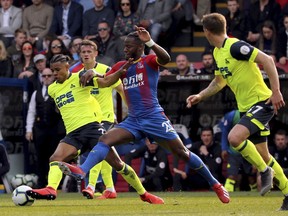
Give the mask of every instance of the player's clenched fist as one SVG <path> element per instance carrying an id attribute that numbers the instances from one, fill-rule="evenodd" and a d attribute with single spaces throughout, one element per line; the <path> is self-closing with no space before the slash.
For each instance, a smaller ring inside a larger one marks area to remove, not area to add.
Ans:
<path id="1" fill-rule="evenodd" d="M 190 108 L 191 108 L 191 106 L 196 104 L 200 102 L 202 99 L 200 94 L 195 94 L 197 95 L 191 95 L 186 99 L 187 107 Z"/>

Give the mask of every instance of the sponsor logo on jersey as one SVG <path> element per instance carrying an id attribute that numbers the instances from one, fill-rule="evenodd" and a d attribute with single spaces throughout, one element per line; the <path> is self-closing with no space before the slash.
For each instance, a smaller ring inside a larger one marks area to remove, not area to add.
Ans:
<path id="1" fill-rule="evenodd" d="M 61 95 L 60 96 L 56 98 L 56 103 L 58 108 L 60 108 L 67 104 L 74 102 L 75 98 L 74 100 L 74 97 L 72 93 L 72 91 L 70 91 L 66 93 Z"/>
<path id="2" fill-rule="evenodd" d="M 127 78 L 124 78 L 122 82 L 123 82 L 124 87 L 125 91 L 126 89 L 135 88 L 139 87 L 144 85 L 143 74 L 144 73 L 139 73 L 141 74 L 138 74 L 131 76 Z"/>

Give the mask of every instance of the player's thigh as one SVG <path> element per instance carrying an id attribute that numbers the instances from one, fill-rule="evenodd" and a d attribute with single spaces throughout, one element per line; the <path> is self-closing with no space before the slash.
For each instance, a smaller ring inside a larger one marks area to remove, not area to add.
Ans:
<path id="1" fill-rule="evenodd" d="M 77 149 L 73 146 L 64 142 L 60 142 L 57 147 L 55 151 L 50 158 L 50 162 L 53 161 L 67 161 L 65 162 L 72 160 L 76 155 L 77 157 Z"/>
<path id="2" fill-rule="evenodd" d="M 250 134 L 248 128 L 245 126 L 240 124 L 236 124 L 231 130 L 228 135 L 228 140 L 230 144 L 234 147 L 236 147 L 249 137 Z"/>
<path id="3" fill-rule="evenodd" d="M 180 139 L 178 134 L 174 128 L 171 122 L 166 116 L 164 113 L 155 113 L 148 116 L 145 116 L 145 118 L 139 119 L 140 124 L 139 124 L 141 129 L 144 133 L 144 134 L 158 142 L 163 142 L 171 140 Z"/>
<path id="4" fill-rule="evenodd" d="M 269 122 L 272 118 L 274 114 L 273 106 L 269 104 L 265 104 L 265 102 L 259 102 L 251 107 L 246 113 L 241 113 L 241 118 L 238 124 L 240 124 L 244 126 L 248 129 L 250 134 L 249 139 L 250 140 L 255 144 L 264 142 L 266 137 L 270 134 Z"/>
<path id="5" fill-rule="evenodd" d="M 106 132 L 101 138 L 100 141 L 110 146 L 114 146 L 128 143 L 135 140 L 139 140 L 143 138 L 144 136 L 143 132 L 141 130 L 141 126 L 137 120 L 137 118 L 132 117 L 128 116 L 125 120 L 118 124 L 114 125 L 114 127 Z"/>
<path id="6" fill-rule="evenodd" d="M 141 127 L 144 132 L 148 138 L 152 138 L 154 140 L 160 145 L 166 149 L 172 152 L 175 156 L 184 160 L 187 161 L 189 157 L 189 152 L 187 149 L 184 145 L 169 119 L 168 119 L 164 113 L 156 113 L 150 115 L 145 118 L 142 118 L 140 122 L 141 123 Z"/>
<path id="7" fill-rule="evenodd" d="M 254 105 L 245 113 L 241 113 L 241 118 L 238 123 L 232 129 L 229 134 L 228 137 L 229 142 L 235 147 L 246 139 L 249 138 L 249 140 L 253 142 L 254 144 L 261 143 L 265 141 L 265 137 L 269 135 L 269 122 L 272 118 L 274 114 L 273 111 L 273 106 L 270 105 L 272 104 L 267 104 L 265 103 L 267 102 L 263 101 Z"/>
<path id="8" fill-rule="evenodd" d="M 134 137 L 132 133 L 125 128 L 115 127 L 109 130 L 99 138 L 99 142 L 102 142 L 110 146 L 116 146 L 121 144 L 125 144 L 130 142 L 134 140 Z"/>

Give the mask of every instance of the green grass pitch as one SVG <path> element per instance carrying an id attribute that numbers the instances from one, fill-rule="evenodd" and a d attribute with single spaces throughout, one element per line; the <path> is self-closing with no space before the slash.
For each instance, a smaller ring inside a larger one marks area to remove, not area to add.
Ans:
<path id="1" fill-rule="evenodd" d="M 117 199 L 103 200 L 88 200 L 79 193 L 59 193 L 57 199 L 52 201 L 42 200 L 36 200 L 32 206 L 15 206 L 11 199 L 11 194 L 0 194 L 0 216 L 10 215 L 17 216 L 46 216 L 63 216 L 67 215 L 71 216 L 110 215 L 140 216 L 161 215 L 170 216 L 179 215 L 184 216 L 189 215 L 198 216 L 207 216 L 214 215 L 221 216 L 225 215 L 234 216 L 243 215 L 255 216 L 253 215 L 265 216 L 288 215 L 288 211 L 277 211 L 282 204 L 283 196 L 279 191 L 273 191 L 263 198 L 257 192 L 238 192 L 230 193 L 231 201 L 229 204 L 222 204 L 213 192 L 171 192 L 155 193 L 165 200 L 165 205 L 152 205 L 141 201 L 139 197 L 136 193 L 118 193 Z"/>

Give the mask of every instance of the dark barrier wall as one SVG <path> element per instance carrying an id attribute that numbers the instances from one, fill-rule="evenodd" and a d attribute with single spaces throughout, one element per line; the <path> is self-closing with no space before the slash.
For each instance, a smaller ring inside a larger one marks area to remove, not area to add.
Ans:
<path id="1" fill-rule="evenodd" d="M 26 157 L 24 163 L 25 163 L 25 167 L 29 167 L 28 145 L 24 138 L 25 132 L 26 116 L 28 105 L 28 93 L 27 89 L 28 81 L 24 79 L 24 80 L 9 78 L 0 78 L 0 127 L 7 149 L 8 154 L 24 153 Z"/>

